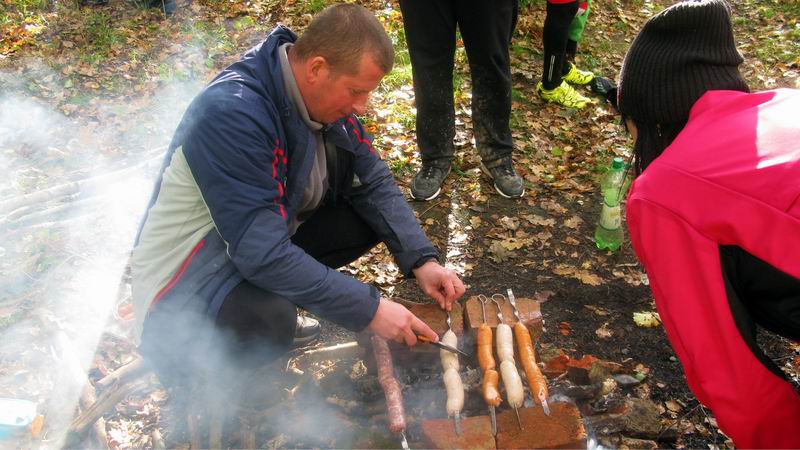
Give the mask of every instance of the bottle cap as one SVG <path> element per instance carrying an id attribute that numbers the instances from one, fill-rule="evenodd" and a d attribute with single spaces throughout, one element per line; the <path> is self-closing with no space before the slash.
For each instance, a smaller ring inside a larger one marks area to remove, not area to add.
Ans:
<path id="1" fill-rule="evenodd" d="M 622 169 L 624 166 L 624 160 L 620 157 L 614 157 L 612 161 L 612 169 Z"/>

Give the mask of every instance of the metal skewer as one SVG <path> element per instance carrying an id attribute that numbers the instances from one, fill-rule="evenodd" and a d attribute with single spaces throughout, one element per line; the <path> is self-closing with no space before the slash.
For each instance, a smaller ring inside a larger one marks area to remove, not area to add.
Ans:
<path id="1" fill-rule="evenodd" d="M 518 322 L 522 322 L 521 321 L 520 315 L 516 304 L 515 297 L 511 288 L 508 288 L 507 291 L 509 301 L 511 304 L 516 318 Z M 550 414 L 550 409 L 546 398 L 543 392 L 537 392 L 537 396 L 545 414 L 549 416 Z M 530 388 L 530 379 L 528 382 Z M 534 393 L 531 390 L 532 397 Z"/>
<path id="2" fill-rule="evenodd" d="M 455 427 L 455 431 L 457 435 L 460 435 L 461 433 L 460 422 L 460 413 L 457 412 L 454 416 Z"/>
<path id="3" fill-rule="evenodd" d="M 494 405 L 488 405 L 491 421 L 491 425 L 492 435 L 495 436 L 497 435 L 496 413 Z M 486 316 L 486 311 L 485 307 L 486 303 L 490 301 L 485 295 L 479 294 L 477 299 L 481 302 L 483 323 L 485 324 L 487 323 Z"/>
<path id="4" fill-rule="evenodd" d="M 404 431 L 401 431 L 401 446 L 403 450 L 409 450 L 409 445 Z"/>
<path id="5" fill-rule="evenodd" d="M 511 303 L 514 314 L 518 322 L 522 321 L 516 304 L 515 297 L 511 289 L 509 288 L 508 287 L 507 291 L 509 302 Z"/>
<path id="6" fill-rule="evenodd" d="M 502 313 L 502 309 L 500 304 L 495 298 L 495 296 L 499 296 L 504 302 L 505 298 L 502 294 L 493 294 L 491 298 L 492 302 L 494 302 L 497 307 L 497 316 L 500 324 L 504 323 L 504 319 Z"/>

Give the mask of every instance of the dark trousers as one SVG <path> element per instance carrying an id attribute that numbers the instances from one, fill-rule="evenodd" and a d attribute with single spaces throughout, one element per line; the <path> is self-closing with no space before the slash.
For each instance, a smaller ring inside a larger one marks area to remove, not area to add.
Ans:
<path id="1" fill-rule="evenodd" d="M 472 113 L 474 137 L 483 162 L 491 168 L 499 159 L 511 156 L 513 145 L 509 123 L 511 104 L 511 86 L 509 46 L 518 16 L 518 0 L 399 0 L 412 66 L 417 111 L 416 126 L 417 141 L 423 163 L 448 168 L 454 155 L 455 120 L 453 90 L 453 75 L 457 26 L 461 34 L 469 61 L 472 83 Z"/>
<path id="2" fill-rule="evenodd" d="M 577 42 L 568 39 L 570 26 L 579 8 L 579 1 L 569 3 L 547 3 L 547 12 L 543 32 L 544 59 L 542 81 L 543 87 L 548 90 L 552 90 L 560 85 L 569 67 L 565 62 L 569 51 L 574 54 L 577 47 Z M 575 45 L 570 45 L 572 41 Z"/>
<path id="3" fill-rule="evenodd" d="M 201 311 L 170 310 L 169 305 L 160 305 L 148 315 L 146 330 L 140 350 L 153 366 L 162 382 L 167 386 L 194 385 L 197 378 L 215 386 L 222 393 L 225 386 L 235 386 L 243 383 L 242 377 L 285 353 L 292 346 L 298 309 L 288 300 L 243 280 L 227 295 L 214 322 Z M 299 227 L 291 241 L 320 262 L 334 269 L 343 266 L 357 259 L 379 242 L 377 235 L 349 204 L 340 201 L 335 207 L 323 205 L 305 222 Z"/>

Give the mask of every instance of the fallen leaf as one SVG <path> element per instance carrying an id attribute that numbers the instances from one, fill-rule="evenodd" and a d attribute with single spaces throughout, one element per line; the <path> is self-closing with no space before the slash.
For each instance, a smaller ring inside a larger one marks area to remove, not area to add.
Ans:
<path id="1" fill-rule="evenodd" d="M 509 250 L 499 241 L 495 241 L 489 246 L 490 258 L 494 261 L 500 263 L 505 261 L 514 256 L 513 252 Z"/>
<path id="2" fill-rule="evenodd" d="M 656 312 L 633 312 L 633 320 L 637 326 L 646 328 L 653 327 L 657 327 L 661 324 L 660 315 Z"/>
<path id="3" fill-rule="evenodd" d="M 580 217 L 576 215 L 571 218 L 564 221 L 564 226 L 565 226 L 572 229 L 578 229 L 578 228 L 583 221 Z"/>
<path id="4" fill-rule="evenodd" d="M 605 316 L 610 314 L 608 311 L 602 308 L 592 305 L 584 305 L 584 307 L 592 311 L 596 314 L 600 316 Z"/>
<path id="5" fill-rule="evenodd" d="M 520 216 L 529 222 L 534 225 L 543 226 L 552 226 L 556 223 L 555 219 L 549 218 L 544 218 L 544 217 L 532 214 Z"/>
<path id="6" fill-rule="evenodd" d="M 567 276 L 577 279 L 583 283 L 594 286 L 602 285 L 604 280 L 600 277 L 585 270 L 580 269 L 563 265 L 560 265 L 553 269 L 553 272 L 558 275 Z"/>
<path id="7" fill-rule="evenodd" d="M 677 401 L 670 399 L 665 402 L 666 408 L 670 411 L 675 412 L 679 412 L 683 409 L 679 403 Z"/>
<path id="8" fill-rule="evenodd" d="M 612 337 L 613 337 L 613 333 L 608 327 L 608 323 L 606 322 L 599 328 L 595 331 L 596 335 L 601 339 L 608 339 Z"/>
<path id="9" fill-rule="evenodd" d="M 502 227 L 510 231 L 516 231 L 519 227 L 519 219 L 506 216 L 503 216 L 499 221 Z"/>

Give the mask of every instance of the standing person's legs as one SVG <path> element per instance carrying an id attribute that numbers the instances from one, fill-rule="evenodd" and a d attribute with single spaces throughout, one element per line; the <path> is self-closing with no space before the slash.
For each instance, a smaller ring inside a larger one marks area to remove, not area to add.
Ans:
<path id="1" fill-rule="evenodd" d="M 585 2 L 581 2 L 578 14 L 573 19 L 568 30 L 568 38 L 566 46 L 566 52 L 565 61 L 568 63 L 563 65 L 561 74 L 566 75 L 570 70 L 571 65 L 574 63 L 578 45 L 581 42 L 584 29 L 590 13 L 592 4 L 592 0 L 585 0 Z"/>
<path id="2" fill-rule="evenodd" d="M 412 182 L 411 191 L 413 198 L 420 200 L 430 200 L 438 195 L 441 184 L 449 171 L 454 152 L 455 124 L 453 90 L 453 75 L 456 28 L 454 5 L 457 0 L 400 0 L 406 38 L 411 60 L 417 113 L 416 122 L 416 136 L 423 167 Z"/>
<path id="3" fill-rule="evenodd" d="M 498 0 L 490 2 L 478 0 L 468 0 L 457 3 L 457 19 L 469 61 L 472 84 L 472 109 L 473 131 L 477 145 L 484 163 L 491 167 L 496 160 L 512 155 L 513 145 L 509 123 L 511 108 L 511 81 L 509 47 L 518 16 L 518 0 Z"/>
<path id="4" fill-rule="evenodd" d="M 491 177 L 498 193 L 510 199 L 524 195 L 524 182 L 514 169 L 512 161 L 513 143 L 509 123 L 511 108 L 511 80 L 509 47 L 518 16 L 518 0 L 500 0 L 489 2 L 478 0 L 457 2 L 457 13 L 458 23 L 469 60 L 472 84 L 472 107 L 473 129 L 476 145 L 480 152 L 482 169 Z"/>
<path id="5" fill-rule="evenodd" d="M 537 84 L 536 91 L 544 100 L 573 108 L 582 108 L 591 100 L 582 95 L 565 82 L 564 67 L 570 65 L 566 60 L 567 44 L 570 25 L 574 18 L 579 6 L 579 1 L 547 0 L 547 13 L 543 33 L 544 56 L 542 81 Z M 575 71 L 574 77 L 572 72 L 568 71 L 566 76 L 575 84 L 585 84 L 591 81 L 594 75 L 588 72 Z"/>
<path id="6" fill-rule="evenodd" d="M 560 2 L 548 0 L 547 5 L 547 12 L 543 31 L 544 61 L 542 83 L 544 89 L 551 90 L 559 86 L 562 81 L 562 68 L 565 58 L 569 27 L 578 10 L 579 1 Z"/>

